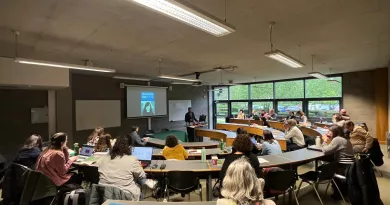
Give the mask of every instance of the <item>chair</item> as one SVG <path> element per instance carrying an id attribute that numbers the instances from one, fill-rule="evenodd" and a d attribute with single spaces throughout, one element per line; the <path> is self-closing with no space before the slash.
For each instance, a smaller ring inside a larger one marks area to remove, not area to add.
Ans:
<path id="1" fill-rule="evenodd" d="M 90 183 L 90 185 L 94 184 L 98 184 L 100 179 L 99 177 L 100 177 L 98 170 L 98 167 L 92 166 L 83 166 L 79 168 L 80 172 L 83 174 L 83 178 L 85 181 Z"/>
<path id="2" fill-rule="evenodd" d="M 285 201 L 285 194 L 289 192 L 293 194 L 295 198 L 297 205 L 299 205 L 299 203 L 296 195 L 294 190 L 296 179 L 295 171 L 291 170 L 285 170 L 281 171 L 269 171 L 265 177 L 265 183 L 266 189 L 273 197 L 274 195 L 276 200 L 277 199 L 279 194 L 283 194 L 283 205 Z M 290 203 L 291 198 L 291 194 L 289 200 Z"/>
<path id="3" fill-rule="evenodd" d="M 297 192 L 297 196 L 298 196 L 301 186 L 303 182 L 310 184 L 313 187 L 320 202 L 323 205 L 323 203 L 319 194 L 316 187 L 320 184 L 327 184 L 327 185 L 324 196 L 326 196 L 326 194 L 330 184 L 333 182 L 344 202 L 345 203 L 344 197 L 339 188 L 335 182 L 333 178 L 334 178 L 337 171 L 337 162 L 333 162 L 322 166 L 320 171 L 310 171 L 304 174 L 300 175 L 299 176 L 302 180 L 299 185 Z"/>
<path id="4" fill-rule="evenodd" d="M 169 191 L 171 190 L 174 192 L 180 193 L 183 195 L 188 194 L 188 197 L 190 201 L 190 195 L 189 193 L 196 190 L 199 190 L 200 194 L 200 198 L 202 202 L 203 201 L 202 196 L 202 188 L 199 179 L 195 173 L 196 172 L 190 171 L 169 171 L 166 176 L 165 180 L 166 184 L 165 190 L 169 201 Z"/>

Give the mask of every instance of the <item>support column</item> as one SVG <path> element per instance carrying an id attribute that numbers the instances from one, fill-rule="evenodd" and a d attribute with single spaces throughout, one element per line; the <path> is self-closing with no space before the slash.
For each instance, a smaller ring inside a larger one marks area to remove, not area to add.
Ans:
<path id="1" fill-rule="evenodd" d="M 377 69 L 374 71 L 375 95 L 376 118 L 376 135 L 378 139 L 378 140 L 381 144 L 385 144 L 386 142 L 386 133 L 388 130 L 389 125 L 387 124 L 389 123 L 388 119 L 389 105 L 388 106 L 389 99 L 388 90 L 389 92 L 388 85 L 388 68 L 380 68 L 382 69 Z"/>
<path id="2" fill-rule="evenodd" d="M 49 139 L 55 132 L 56 134 L 56 91 L 54 90 L 48 90 L 48 133 Z"/>

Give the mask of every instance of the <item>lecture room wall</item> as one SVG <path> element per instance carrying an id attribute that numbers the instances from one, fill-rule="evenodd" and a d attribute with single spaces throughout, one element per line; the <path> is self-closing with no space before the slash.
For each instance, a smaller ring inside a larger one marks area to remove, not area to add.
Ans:
<path id="1" fill-rule="evenodd" d="M 122 81 L 127 84 L 144 85 L 148 85 L 144 82 L 138 81 L 126 81 L 100 76 L 73 74 L 72 77 L 72 87 L 73 103 L 77 100 L 121 100 L 122 118 L 122 123 L 121 127 L 111 128 L 107 128 L 104 130 L 115 137 L 122 134 L 130 132 L 133 125 L 136 125 L 140 127 L 140 133 L 144 133 L 147 129 L 148 120 L 143 118 L 135 119 L 127 119 L 125 115 L 125 106 L 126 100 L 125 93 L 125 89 L 121 89 L 119 86 Z M 184 85 L 172 85 L 172 91 L 168 91 L 168 100 L 192 100 L 192 105 L 199 116 L 202 113 L 207 114 L 208 108 L 208 99 L 204 97 L 204 91 L 205 87 L 195 87 Z M 175 129 L 184 128 L 184 122 L 169 122 L 168 117 L 161 117 L 157 118 L 152 118 L 152 129 L 159 132 L 162 128 Z M 85 142 L 92 130 L 87 130 L 79 131 L 73 130 L 73 142 Z M 163 87 L 168 85 L 159 84 Z M 75 124 L 72 125 L 75 129 Z"/>

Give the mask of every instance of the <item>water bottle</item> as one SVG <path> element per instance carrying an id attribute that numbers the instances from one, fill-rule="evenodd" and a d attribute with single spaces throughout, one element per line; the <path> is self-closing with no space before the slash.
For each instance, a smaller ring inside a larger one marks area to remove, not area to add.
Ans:
<path id="1" fill-rule="evenodd" d="M 316 142 L 316 146 L 318 149 L 321 145 L 321 141 L 320 136 L 317 136 L 315 142 Z"/>
<path id="2" fill-rule="evenodd" d="M 78 143 L 74 143 L 74 154 L 76 157 L 79 153 L 79 147 Z"/>
<path id="3" fill-rule="evenodd" d="M 201 151 L 201 160 L 202 162 L 206 162 L 206 150 L 204 146 Z"/>
<path id="4" fill-rule="evenodd" d="M 224 143 L 223 139 L 221 139 L 220 144 L 220 150 L 224 150 Z"/>

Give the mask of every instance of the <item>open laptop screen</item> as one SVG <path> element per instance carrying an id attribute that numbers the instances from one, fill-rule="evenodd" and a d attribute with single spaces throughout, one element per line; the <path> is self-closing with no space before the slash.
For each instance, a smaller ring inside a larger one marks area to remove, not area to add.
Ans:
<path id="1" fill-rule="evenodd" d="M 91 156 L 93 154 L 94 148 L 95 147 L 87 146 L 83 146 L 80 152 L 80 155 L 85 156 Z"/>
<path id="2" fill-rule="evenodd" d="M 150 161 L 152 160 L 153 148 L 154 147 L 133 147 L 132 154 L 132 156 L 136 156 L 140 161 Z"/>

